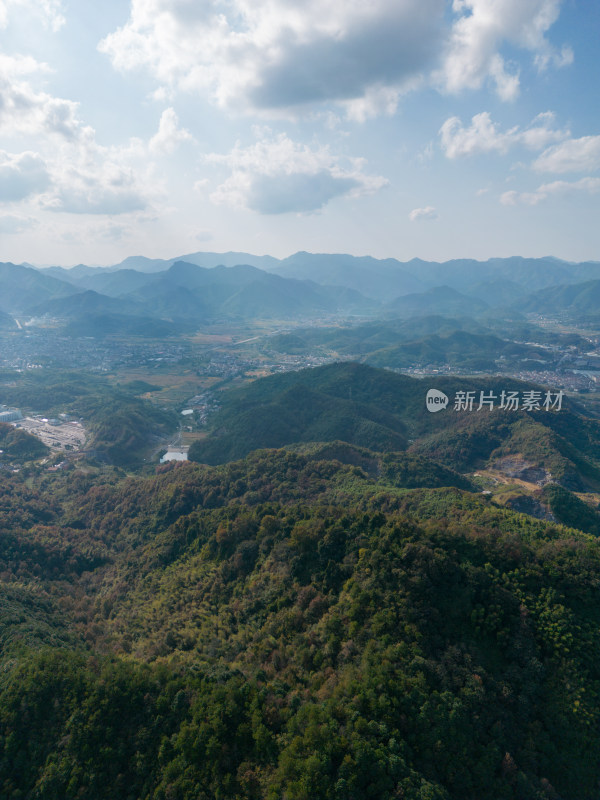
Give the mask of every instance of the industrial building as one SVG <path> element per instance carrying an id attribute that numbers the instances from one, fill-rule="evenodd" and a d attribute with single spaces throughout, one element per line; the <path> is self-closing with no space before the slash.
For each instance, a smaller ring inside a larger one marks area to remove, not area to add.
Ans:
<path id="1" fill-rule="evenodd" d="M 15 408 L 9 408 L 5 406 L 0 405 L 0 422 L 6 423 L 15 421 L 23 419 L 23 416 L 20 410 Z"/>
<path id="2" fill-rule="evenodd" d="M 167 453 L 163 455 L 160 461 L 161 464 L 170 461 L 188 461 L 188 447 L 169 447 Z"/>

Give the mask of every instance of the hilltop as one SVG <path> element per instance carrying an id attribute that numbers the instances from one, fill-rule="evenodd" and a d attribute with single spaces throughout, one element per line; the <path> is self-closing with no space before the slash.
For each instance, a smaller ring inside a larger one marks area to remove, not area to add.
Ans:
<path id="1" fill-rule="evenodd" d="M 567 399 L 561 412 L 489 410 L 488 406 L 468 412 L 454 411 L 452 407 L 439 414 L 431 414 L 426 410 L 425 395 L 428 388 L 438 389 L 451 398 L 461 391 L 500 397 L 502 392 L 538 391 L 541 399 L 542 389 L 500 378 L 461 379 L 450 377 L 430 378 L 425 386 L 422 380 L 351 362 L 277 375 L 255 381 L 245 388 L 229 392 L 223 399 L 222 409 L 212 418 L 210 435 L 190 448 L 190 458 L 205 463 L 220 463 L 244 456 L 253 449 L 282 446 L 296 442 L 342 440 L 379 451 L 402 450 L 427 454 L 450 467 L 465 471 L 496 463 L 510 455 L 522 457 L 523 461 L 537 467 L 568 488 L 600 487 L 600 465 L 597 448 L 600 444 L 600 424 Z"/>
<path id="2" fill-rule="evenodd" d="M 593 800 L 598 783 L 598 652 L 600 547 L 592 536 L 496 507 L 480 496 L 453 486 L 426 488 L 433 473 L 424 459 L 382 457 L 341 444 L 299 452 L 269 451 L 218 468 L 184 464 L 141 479 L 77 474 L 27 486 L 17 475 L 2 483 L 0 526 L 11 525 L 0 551 L 3 571 L 1 637 L 4 655 L 0 684 L 0 790 L 5 798 L 38 794 L 100 799 L 136 797 L 193 799 L 201 785 L 208 796 L 331 800 L 344 797 L 462 800 L 465 796 L 533 800 Z M 403 474 L 418 485 L 408 489 Z"/>

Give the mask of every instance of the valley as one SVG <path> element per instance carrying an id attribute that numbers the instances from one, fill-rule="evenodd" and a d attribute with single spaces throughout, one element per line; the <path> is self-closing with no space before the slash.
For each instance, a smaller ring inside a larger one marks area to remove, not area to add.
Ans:
<path id="1" fill-rule="evenodd" d="M 110 269 L 2 267 L 6 289 L 0 303 L 0 403 L 24 417 L 0 424 L 0 789 L 2 797 L 173 800 L 202 798 L 449 800 L 490 796 L 512 800 L 594 800 L 600 778 L 598 723 L 600 716 L 600 398 L 598 393 L 600 322 L 592 301 L 598 265 L 518 261 L 403 264 L 301 254 L 282 261 L 232 254 L 192 254 L 192 260 L 134 260 Z M 583 282 L 577 291 L 557 289 L 567 277 Z M 430 390 L 441 400 L 435 414 L 426 403 Z M 75 441 L 58 436 L 65 427 L 78 433 Z M 477 282 L 486 269 L 502 277 Z"/>

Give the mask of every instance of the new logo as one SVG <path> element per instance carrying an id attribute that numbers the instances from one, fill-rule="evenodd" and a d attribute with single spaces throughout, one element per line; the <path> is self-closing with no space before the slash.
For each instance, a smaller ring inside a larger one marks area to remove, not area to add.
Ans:
<path id="1" fill-rule="evenodd" d="M 448 396 L 444 393 L 436 389 L 429 389 L 426 396 L 426 406 L 429 412 L 434 413 L 446 408 L 448 404 L 449 400 Z"/>

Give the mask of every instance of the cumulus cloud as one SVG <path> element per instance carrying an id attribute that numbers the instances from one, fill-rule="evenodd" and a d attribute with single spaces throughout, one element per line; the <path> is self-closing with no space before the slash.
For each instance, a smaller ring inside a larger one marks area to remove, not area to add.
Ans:
<path id="1" fill-rule="evenodd" d="M 545 36 L 558 17 L 562 0 L 453 0 L 454 20 L 447 20 L 445 0 L 304 0 L 301 4 L 283 0 L 210 0 L 200 3 L 187 0 L 131 0 L 130 20 L 99 43 L 99 49 L 110 57 L 115 67 L 122 70 L 145 69 L 159 82 L 158 94 L 163 98 L 174 90 L 207 92 L 217 104 L 238 109 L 281 113 L 306 106 L 335 102 L 344 106 L 349 117 L 360 120 L 379 114 L 394 112 L 400 95 L 430 79 L 450 92 L 479 88 L 489 81 L 503 100 L 513 100 L 520 91 L 519 66 L 506 59 L 506 53 L 529 52 L 539 70 L 571 64 L 574 55 L 567 44 L 557 51 Z"/>
<path id="2" fill-rule="evenodd" d="M 247 148 L 237 147 L 227 155 L 213 154 L 206 157 L 209 162 L 226 165 L 231 169 L 231 176 L 210 195 L 214 203 L 248 208 L 262 214 L 317 211 L 336 196 L 358 196 L 375 192 L 388 183 L 384 178 L 364 174 L 364 162 L 360 159 L 348 159 L 344 162 L 325 147 L 314 148 L 294 142 L 284 134 L 275 138 L 265 139 Z"/>
<path id="3" fill-rule="evenodd" d="M 156 188 L 150 181 L 151 166 L 140 165 L 136 168 L 131 164 L 133 149 L 103 148 L 93 138 L 51 150 L 52 156 L 28 151 L 16 154 L 0 151 L 0 202 L 6 203 L 33 200 L 48 210 L 94 214 L 122 214 L 147 208 L 156 192 Z M 142 149 L 139 154 L 141 163 L 146 151 Z"/>
<path id="4" fill-rule="evenodd" d="M 438 75 L 438 80 L 450 93 L 466 89 L 478 89 L 488 80 L 492 82 L 500 99 L 513 100 L 519 94 L 520 80 L 518 67 L 505 61 L 502 51 L 505 46 L 527 50 L 533 54 L 536 65 L 540 70 L 552 63 L 559 67 L 572 62 L 572 51 L 566 46 L 558 53 L 545 36 L 559 15 L 561 0 L 453 0 L 452 6 L 457 18 L 453 24 L 448 48 L 442 69 Z"/>
<path id="5" fill-rule="evenodd" d="M 157 191 L 150 179 L 151 166 L 132 166 L 132 148 L 123 150 L 103 147 L 91 139 L 54 150 L 51 157 L 29 151 L 13 155 L 0 150 L 0 201 L 5 203 L 32 200 L 39 202 L 42 207 L 54 211 L 95 214 L 122 214 L 147 208 Z M 146 150 L 142 150 L 139 154 L 141 163 Z"/>
<path id="6" fill-rule="evenodd" d="M 438 219 L 438 214 L 436 209 L 432 206 L 428 206 L 423 208 L 415 208 L 409 213 L 408 217 L 411 222 L 415 222 L 421 220 L 433 220 Z"/>
<path id="7" fill-rule="evenodd" d="M 575 139 L 570 139 L 547 149 L 535 161 L 533 166 L 537 171 L 558 173 L 595 171 L 600 168 L 600 135 L 588 136 Z"/>
<path id="8" fill-rule="evenodd" d="M 473 117 L 469 126 L 465 127 L 458 117 L 452 117 L 445 121 L 440 130 L 441 144 L 446 156 L 450 158 L 495 152 L 504 154 L 517 145 L 523 146 L 531 150 L 541 150 L 552 142 L 560 141 L 568 136 L 570 132 L 553 128 L 554 116 L 550 111 L 537 116 L 527 128 L 516 126 L 504 132 L 493 122 L 488 112 L 483 112 Z"/>
<path id="9" fill-rule="evenodd" d="M 52 96 L 44 92 L 36 91 L 28 78 L 33 75 L 46 72 L 47 66 L 29 57 L 1 55 L 0 60 L 0 132 L 6 135 L 34 134 L 53 135 L 70 140 L 89 134 L 90 129 L 83 126 L 77 115 L 77 103 Z"/>
<path id="10" fill-rule="evenodd" d="M 50 182 L 50 178 L 45 161 L 37 154 L 29 151 L 14 155 L 0 150 L 0 201 L 5 203 L 19 201 L 33 194 L 39 194 L 47 188 Z"/>
<path id="11" fill-rule="evenodd" d="M 29 57 L 0 56 L 0 132 L 5 135 L 31 137 L 37 144 L 38 153 L 26 151 L 15 155 L 0 152 L 0 200 L 9 201 L 37 198 L 44 208 L 58 211 L 93 214 L 123 214 L 147 208 L 161 189 L 152 173 L 154 159 L 171 152 L 179 143 L 194 140 L 189 132 L 180 127 L 174 108 L 167 108 L 161 115 L 156 134 L 146 142 L 136 138 L 118 147 L 106 147 L 97 142 L 95 130 L 80 120 L 77 103 L 39 91 L 33 85 L 36 79 L 47 71 L 46 66 Z"/>
<path id="12" fill-rule="evenodd" d="M 162 112 L 159 124 L 159 128 L 157 132 L 149 141 L 149 151 L 155 153 L 172 153 L 179 143 L 193 141 L 193 137 L 191 133 L 185 129 L 179 128 L 179 121 L 176 113 L 173 108 L 169 108 Z"/>
<path id="13" fill-rule="evenodd" d="M 587 177 L 574 182 L 564 181 L 556 181 L 542 185 L 532 192 L 525 192 L 509 191 L 502 194 L 500 198 L 500 202 L 505 205 L 536 205 L 548 199 L 553 196 L 561 196 L 582 193 L 595 194 L 600 192 L 600 178 Z"/>
<path id="14" fill-rule="evenodd" d="M 369 4 L 358 0 L 305 0 L 301 4 L 284 0 L 242 0 L 195 2 L 188 0 L 133 0 L 129 22 L 100 42 L 99 49 L 110 56 L 116 68 L 124 70 L 142 68 L 149 70 L 164 88 L 208 92 L 219 105 L 276 110 L 330 102 L 346 103 L 349 114 L 359 117 L 394 110 L 399 93 L 421 73 L 430 71 L 443 43 L 444 0 L 373 0 Z"/>

